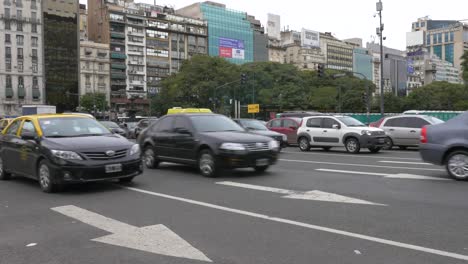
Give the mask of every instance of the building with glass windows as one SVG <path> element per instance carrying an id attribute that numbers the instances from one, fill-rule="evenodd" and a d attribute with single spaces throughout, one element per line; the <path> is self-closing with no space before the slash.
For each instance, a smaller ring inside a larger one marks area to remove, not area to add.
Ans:
<path id="1" fill-rule="evenodd" d="M 44 40 L 45 86 L 45 103 L 51 105 L 55 105 L 58 112 L 67 111 L 75 111 L 79 104 L 79 40 L 79 28 L 78 24 L 79 16 L 79 3 L 75 0 L 63 0 L 59 1 L 51 0 L 42 0 Z"/>
<path id="2" fill-rule="evenodd" d="M 353 51 L 355 46 L 347 43 L 334 37 L 329 31 L 325 33 L 320 33 L 320 46 L 322 51 L 325 55 L 326 59 L 326 68 L 331 69 L 353 72 Z"/>
<path id="3" fill-rule="evenodd" d="M 21 114 L 21 105 L 28 104 L 44 104 L 44 95 L 43 43 L 42 22 L 41 15 L 42 5 L 41 1 L 8 0 L 0 1 L 0 44 L 0 58 L 2 59 L 0 63 L 0 116 L 13 116 Z"/>
<path id="4" fill-rule="evenodd" d="M 128 113 L 132 114 L 136 113 L 147 114 L 151 97 L 156 96 L 160 89 L 161 80 L 178 71 L 183 61 L 197 54 L 207 54 L 207 26 L 205 21 L 176 15 L 172 8 L 141 3 L 135 3 L 131 0 L 114 0 L 96 1 L 88 0 L 88 38 L 94 42 L 110 44 L 110 61 L 111 109 L 118 114 Z"/>
<path id="5" fill-rule="evenodd" d="M 359 73 L 365 76 L 367 80 L 373 81 L 373 57 L 370 53 L 369 50 L 362 48 L 355 48 L 353 51 L 353 71 L 357 73 Z M 362 78 L 362 76 L 358 75 L 357 76 L 357 77 Z"/>
<path id="6" fill-rule="evenodd" d="M 420 18 L 412 24 L 412 35 L 408 32 L 407 41 L 407 46 L 412 49 L 417 48 L 425 48 L 431 56 L 433 55 L 444 61 L 448 62 L 458 69 L 461 74 L 462 70 L 461 65 L 462 61 L 461 58 L 465 50 L 468 50 L 468 25 L 455 20 L 432 20 L 427 17 Z M 408 40 L 408 36 L 412 37 Z M 416 34 L 422 32 L 418 35 Z"/>
<path id="7" fill-rule="evenodd" d="M 253 18 L 250 22 L 246 12 L 238 11 L 229 9 L 223 4 L 206 1 L 208 2 L 198 3 L 176 10 L 177 14 L 207 21 L 208 27 L 208 54 L 211 56 L 222 57 L 233 63 L 240 64 L 256 61 L 264 61 L 267 55 L 267 39 L 260 36 L 262 33 L 255 29 L 259 27 L 258 23 Z M 255 52 L 262 53 L 256 55 Z"/>

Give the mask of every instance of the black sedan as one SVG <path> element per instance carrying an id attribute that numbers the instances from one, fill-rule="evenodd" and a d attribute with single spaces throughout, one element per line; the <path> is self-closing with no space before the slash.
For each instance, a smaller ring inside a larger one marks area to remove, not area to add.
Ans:
<path id="1" fill-rule="evenodd" d="M 0 137 L 0 180 L 9 180 L 12 174 L 28 177 L 39 181 L 41 189 L 45 192 L 53 192 L 59 190 L 62 185 L 72 183 L 92 182 L 118 179 L 122 182 L 129 182 L 142 173 L 143 169 L 139 145 L 132 143 L 126 139 L 112 133 L 105 127 L 95 120 L 84 116 L 56 114 L 58 115 L 49 115 L 25 116 L 16 119 L 5 129 Z"/>
<path id="2" fill-rule="evenodd" d="M 279 142 L 269 137 L 251 134 L 227 117 L 214 114 L 179 114 L 177 115 L 169 115 L 162 118 L 147 129 L 143 131 L 138 140 L 141 147 L 144 151 L 144 162 L 148 168 L 155 168 L 163 161 L 185 164 L 198 167 L 202 175 L 209 177 L 216 177 L 223 168 L 252 168 L 260 172 L 267 170 L 269 166 L 276 163 L 279 149 Z"/>
<path id="3" fill-rule="evenodd" d="M 234 119 L 234 121 L 245 129 L 249 132 L 256 134 L 270 137 L 276 140 L 280 143 L 281 148 L 284 148 L 287 144 L 287 136 L 284 134 L 279 133 L 268 129 L 264 123 L 263 125 L 262 121 L 261 121 L 254 119 Z"/>
<path id="4" fill-rule="evenodd" d="M 112 133 L 117 134 L 124 137 L 127 137 L 127 131 L 126 131 L 120 127 L 117 123 L 110 121 L 101 121 L 100 123 L 111 131 Z"/>

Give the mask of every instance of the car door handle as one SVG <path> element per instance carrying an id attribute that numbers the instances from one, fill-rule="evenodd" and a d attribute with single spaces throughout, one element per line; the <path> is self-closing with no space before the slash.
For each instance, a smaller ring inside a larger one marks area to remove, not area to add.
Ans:
<path id="1" fill-rule="evenodd" d="M 310 130 L 305 130 L 308 132 L 310 132 Z"/>
<path id="2" fill-rule="evenodd" d="M 416 133 L 416 131 L 414 130 L 409 131 L 412 133 Z"/>
<path id="3" fill-rule="evenodd" d="M 323 130 L 323 132 L 329 132 L 327 130 Z"/>
<path id="4" fill-rule="evenodd" d="M 393 129 L 389 129 L 389 131 L 396 131 Z"/>

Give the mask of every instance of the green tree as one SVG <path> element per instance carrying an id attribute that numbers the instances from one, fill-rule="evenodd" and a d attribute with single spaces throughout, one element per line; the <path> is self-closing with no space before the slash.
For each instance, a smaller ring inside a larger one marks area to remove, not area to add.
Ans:
<path id="1" fill-rule="evenodd" d="M 447 110 L 451 111 L 458 110 L 462 111 L 466 110 L 466 103 L 468 100 L 468 94 L 464 85 L 448 83 L 449 82 L 434 82 L 430 84 L 416 89 L 408 96 L 405 106 L 404 105 L 405 110 Z"/>
<path id="2" fill-rule="evenodd" d="M 99 112 L 100 111 L 104 111 L 108 109 L 108 103 L 106 97 L 106 95 L 102 93 L 89 93 L 80 97 L 80 104 L 83 109 L 84 110 L 91 113 L 95 111 Z"/>
<path id="3" fill-rule="evenodd" d="M 404 107 L 405 103 L 405 97 L 399 97 L 392 93 L 386 93 L 384 96 L 384 103 L 385 111 L 388 113 L 399 113 L 403 112 Z"/>
<path id="4" fill-rule="evenodd" d="M 464 81 L 466 86 L 468 86 L 468 50 L 465 50 L 465 51 L 462 57 L 462 71 L 463 69 L 462 77 Z"/>

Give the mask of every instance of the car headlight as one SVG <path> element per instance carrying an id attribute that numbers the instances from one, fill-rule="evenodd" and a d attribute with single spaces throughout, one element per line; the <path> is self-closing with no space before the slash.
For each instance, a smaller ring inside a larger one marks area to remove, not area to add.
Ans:
<path id="1" fill-rule="evenodd" d="M 372 134 L 372 132 L 368 130 L 365 130 L 361 131 L 362 136 L 363 135 L 366 135 L 371 136 Z"/>
<path id="2" fill-rule="evenodd" d="M 52 154 L 56 157 L 65 160 L 82 160 L 82 157 L 78 154 L 76 152 L 70 151 L 52 150 Z"/>
<path id="3" fill-rule="evenodd" d="M 269 141 L 268 144 L 269 149 L 272 150 L 278 149 L 280 146 L 279 147 L 279 142 L 275 140 L 271 140 L 273 141 Z"/>
<path id="4" fill-rule="evenodd" d="M 220 147 L 220 149 L 224 150 L 235 151 L 245 151 L 246 149 L 242 144 L 236 143 L 223 143 Z"/>
<path id="5" fill-rule="evenodd" d="M 283 141 L 287 141 L 287 135 L 283 134 L 282 137 Z"/>
<path id="6" fill-rule="evenodd" d="M 134 144 L 136 145 L 133 145 L 131 149 L 130 150 L 129 156 L 138 155 L 140 154 L 140 146 L 138 144 Z"/>

